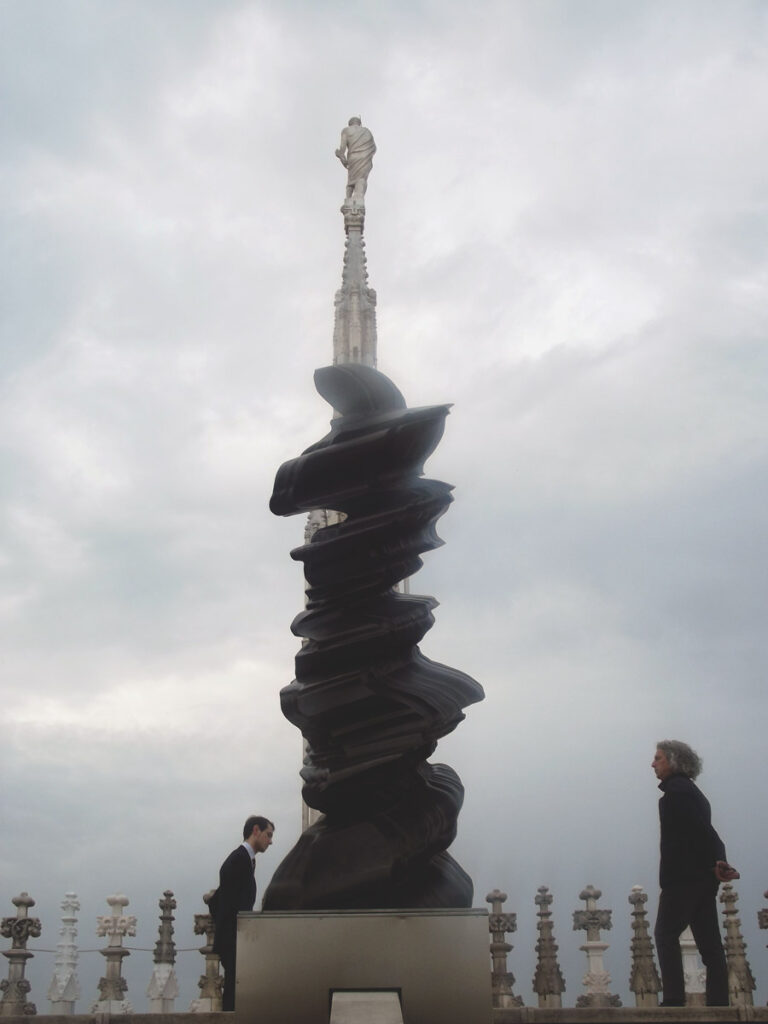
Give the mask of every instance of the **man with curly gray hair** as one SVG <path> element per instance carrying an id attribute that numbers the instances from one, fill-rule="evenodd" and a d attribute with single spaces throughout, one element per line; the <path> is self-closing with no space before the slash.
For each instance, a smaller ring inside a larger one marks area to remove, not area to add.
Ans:
<path id="1" fill-rule="evenodd" d="M 685 743 L 675 740 L 663 740 L 658 743 L 652 766 L 663 794 L 659 802 L 661 840 L 660 845 L 660 896 L 655 932 L 663 992 L 663 1006 L 685 1006 L 684 978 L 679 938 L 686 927 L 690 927 L 706 969 L 706 1005 L 725 1006 L 729 1004 L 727 967 L 718 920 L 716 898 L 719 883 L 739 877 L 739 873 L 727 862 L 724 845 L 711 823 L 710 804 L 694 782 L 702 770 L 702 759 Z"/>

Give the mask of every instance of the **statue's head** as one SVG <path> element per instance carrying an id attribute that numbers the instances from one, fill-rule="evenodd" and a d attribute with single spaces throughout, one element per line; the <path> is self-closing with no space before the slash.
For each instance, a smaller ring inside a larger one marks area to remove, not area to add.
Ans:
<path id="1" fill-rule="evenodd" d="M 355 116 L 350 118 L 347 125 L 351 126 L 355 125 L 360 126 L 362 122 L 360 116 Z"/>

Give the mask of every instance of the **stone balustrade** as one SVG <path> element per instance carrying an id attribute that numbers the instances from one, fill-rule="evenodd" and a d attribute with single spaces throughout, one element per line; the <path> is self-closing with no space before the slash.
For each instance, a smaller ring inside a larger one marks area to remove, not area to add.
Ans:
<path id="1" fill-rule="evenodd" d="M 76 944 L 79 904 L 76 893 L 67 893 L 61 904 L 62 914 L 56 951 L 30 948 L 29 942 L 40 937 L 43 930 L 39 918 L 28 915 L 35 902 L 26 892 L 11 899 L 17 913 L 0 920 L 0 933 L 12 943 L 3 953 L 8 961 L 8 978 L 0 981 L 0 1017 L 27 1017 L 38 1012 L 26 973 L 28 962 L 39 952 L 55 952 L 53 975 L 47 993 L 50 1015 L 74 1015 L 82 992 L 77 973 L 78 959 L 85 953 L 99 952 L 105 962 L 96 1000 L 89 1002 L 89 1013 L 101 1018 L 134 1013 L 122 967 L 131 952 L 153 953 L 146 992 L 150 1014 L 165 1015 L 185 1012 L 175 1005 L 180 993 L 175 968 L 178 951 L 173 938 L 176 902 L 172 891 L 166 889 L 159 902 L 160 914 L 159 935 L 153 951 L 128 948 L 125 940 L 136 935 L 137 918 L 124 912 L 130 901 L 120 893 L 107 898 L 110 913 L 97 918 L 97 934 L 108 941 L 100 950 L 79 950 Z M 640 886 L 633 886 L 628 897 L 631 934 L 629 953 L 629 988 L 640 1016 L 627 1017 L 618 995 L 611 992 L 611 978 L 604 963 L 609 944 L 603 935 L 612 928 L 613 911 L 598 905 L 603 894 L 590 884 L 579 895 L 585 906 L 573 911 L 573 931 L 587 933 L 579 948 L 587 956 L 582 992 L 572 999 L 573 1014 L 594 1012 L 602 1021 L 649 1018 L 662 1019 L 665 1011 L 659 1009 L 660 984 L 646 909 L 647 896 Z M 558 959 L 551 908 L 554 898 L 547 887 L 541 886 L 534 897 L 537 918 L 536 965 L 532 986 L 536 1002 L 530 1005 L 514 991 L 515 977 L 507 962 L 514 949 L 506 937 L 517 930 L 517 913 L 503 910 L 508 895 L 497 889 L 489 893 L 489 966 L 494 1017 L 498 1024 L 505 1021 L 564 1020 L 563 997 L 566 985 Z M 731 883 L 723 885 L 720 892 L 732 1011 L 739 1014 L 726 1019 L 768 1020 L 768 1011 L 752 1007 L 756 982 L 747 958 L 738 910 L 738 894 Z M 220 1012 L 223 980 L 217 955 L 213 952 L 214 924 L 210 913 L 193 913 L 194 934 L 203 937 L 203 946 L 181 952 L 202 955 L 199 995 L 187 1008 L 192 1014 Z M 692 937 L 686 933 L 681 937 L 689 1007 L 700 1007 L 703 1019 L 715 1019 L 703 1005 L 703 973 Z M 758 927 L 768 930 L 768 907 L 757 910 Z M 206 905 L 211 892 L 202 897 Z"/>

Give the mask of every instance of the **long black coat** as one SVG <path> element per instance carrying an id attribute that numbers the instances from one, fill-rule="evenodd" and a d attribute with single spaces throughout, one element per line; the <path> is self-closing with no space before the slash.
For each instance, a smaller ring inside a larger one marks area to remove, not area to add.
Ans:
<path id="1" fill-rule="evenodd" d="M 253 863 L 244 845 L 239 845 L 222 863 L 219 874 L 220 882 L 216 897 L 214 951 L 219 954 L 223 962 L 234 959 L 238 911 L 252 911 L 256 897 L 256 885 L 253 868 Z"/>
<path id="2" fill-rule="evenodd" d="M 674 774 L 660 783 L 663 795 L 659 802 L 661 840 L 660 845 L 660 885 L 662 889 L 714 878 L 713 870 L 717 860 L 726 860 L 724 844 L 711 823 L 711 811 L 709 802 L 691 779 L 681 774 Z"/>

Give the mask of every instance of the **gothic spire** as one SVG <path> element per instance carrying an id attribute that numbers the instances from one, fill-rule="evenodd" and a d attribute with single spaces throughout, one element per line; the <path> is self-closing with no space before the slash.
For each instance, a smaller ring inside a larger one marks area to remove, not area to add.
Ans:
<path id="1" fill-rule="evenodd" d="M 368 284 L 364 237 L 365 207 L 364 199 L 376 146 L 371 132 L 362 125 L 359 117 L 353 117 L 342 131 L 340 147 L 335 153 L 347 170 L 348 177 L 344 203 L 340 209 L 343 214 L 346 238 L 341 287 L 335 295 L 335 318 L 333 342 L 333 364 L 360 363 L 376 368 L 376 293 Z"/>

